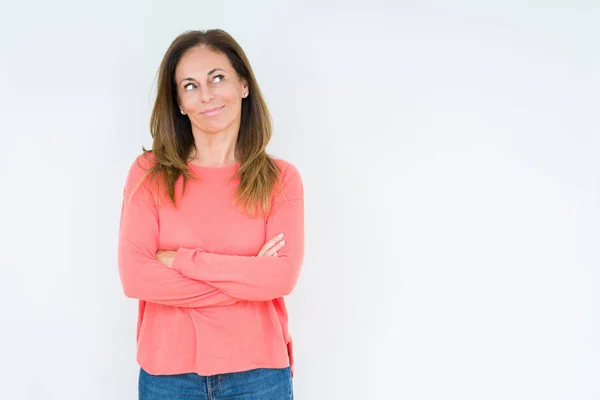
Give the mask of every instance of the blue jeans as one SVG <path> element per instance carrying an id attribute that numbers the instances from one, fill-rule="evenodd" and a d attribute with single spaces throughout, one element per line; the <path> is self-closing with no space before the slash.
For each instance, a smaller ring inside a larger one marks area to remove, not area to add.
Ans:
<path id="1" fill-rule="evenodd" d="M 293 386 L 290 366 L 281 369 L 273 368 L 260 368 L 247 371 L 206 376 L 202 376 L 195 373 L 189 373 L 170 375 L 153 375 L 140 368 L 138 387 L 139 400 L 175 400 L 179 399 L 196 400 L 218 400 L 222 399 L 233 400 L 293 400 Z"/>

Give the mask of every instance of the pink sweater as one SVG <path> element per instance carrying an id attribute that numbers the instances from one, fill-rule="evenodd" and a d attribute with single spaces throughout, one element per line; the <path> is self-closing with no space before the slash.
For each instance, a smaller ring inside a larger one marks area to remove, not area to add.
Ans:
<path id="1" fill-rule="evenodd" d="M 238 180 L 230 180 L 240 164 L 225 167 L 211 168 L 188 164 L 199 180 L 187 180 L 185 195 L 181 198 L 182 176 L 175 187 L 178 210 L 168 201 L 154 202 L 147 180 L 132 194 L 134 188 L 151 162 L 139 155 L 130 168 L 124 189 L 118 244 L 118 267 L 124 292 L 127 297 L 139 299 L 137 331 L 137 363 L 150 374 L 175 374 L 191 372 L 207 375 L 244 371 L 256 368 L 293 368 L 292 339 L 288 330 L 288 316 L 283 296 L 291 293 L 299 277 L 304 253 L 304 209 L 303 186 L 299 172 L 290 162 L 274 159 L 282 172 L 282 191 L 273 200 L 272 211 L 268 217 L 248 218 L 231 205 Z M 265 241 L 283 232 L 286 243 L 278 252 L 278 256 L 256 257 Z M 177 252 L 171 269 L 155 259 L 156 250 L 171 250 Z"/>

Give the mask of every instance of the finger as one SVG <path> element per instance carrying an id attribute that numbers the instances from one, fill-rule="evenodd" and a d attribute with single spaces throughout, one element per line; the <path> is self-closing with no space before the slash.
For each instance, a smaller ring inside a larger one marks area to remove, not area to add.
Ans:
<path id="1" fill-rule="evenodd" d="M 257 256 L 263 256 L 267 255 L 267 252 L 271 249 L 265 246 L 267 245 L 264 245 L 259 252 Z"/>
<path id="2" fill-rule="evenodd" d="M 283 233 L 282 233 L 272 238 L 272 239 L 266 242 L 260 250 L 258 256 L 265 255 L 266 252 L 276 245 L 277 242 L 283 237 Z"/>
<path id="3" fill-rule="evenodd" d="M 261 250 L 258 255 L 259 256 L 271 256 L 277 251 L 285 244 L 285 240 L 282 240 L 282 241 L 267 249 L 265 244 L 265 246 Z"/>
<path id="4" fill-rule="evenodd" d="M 280 234 L 270 239 L 269 241 L 265 243 L 265 247 L 270 248 L 277 244 L 283 237 L 283 233 Z"/>
<path id="5" fill-rule="evenodd" d="M 285 240 L 282 240 L 282 241 L 278 243 L 274 246 L 265 252 L 265 255 L 270 256 L 271 256 L 285 245 Z"/>

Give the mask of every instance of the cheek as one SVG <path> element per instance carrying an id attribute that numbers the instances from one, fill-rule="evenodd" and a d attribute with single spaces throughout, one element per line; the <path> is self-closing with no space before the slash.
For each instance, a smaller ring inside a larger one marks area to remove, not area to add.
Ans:
<path id="1" fill-rule="evenodd" d="M 222 94 L 221 92 L 220 98 L 226 103 L 233 106 L 236 105 L 237 102 L 241 101 L 241 96 L 240 94 L 239 96 L 237 91 L 233 89 L 229 89 L 225 91 L 224 90 Z"/>
<path id="2" fill-rule="evenodd" d="M 179 99 L 182 105 L 188 110 L 193 110 L 196 104 L 198 103 L 196 97 L 191 93 L 183 93 L 179 95 Z"/>

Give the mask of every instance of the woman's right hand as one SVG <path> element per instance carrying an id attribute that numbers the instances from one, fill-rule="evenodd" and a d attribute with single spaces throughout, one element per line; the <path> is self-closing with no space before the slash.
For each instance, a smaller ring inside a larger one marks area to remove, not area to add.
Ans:
<path id="1" fill-rule="evenodd" d="M 283 232 L 266 242 L 257 255 L 257 257 L 264 256 L 277 256 L 277 251 L 282 248 L 285 243 L 285 240 L 281 240 L 283 237 Z"/>

